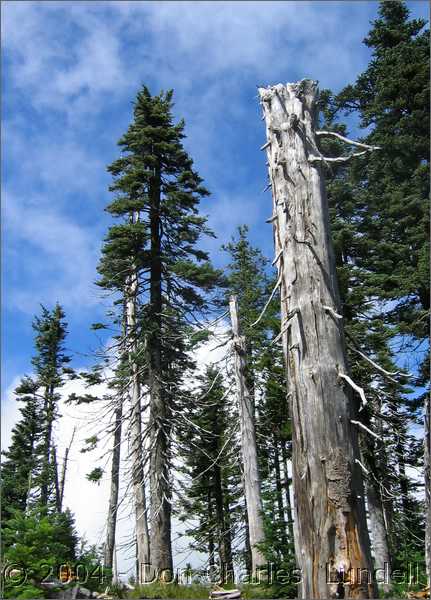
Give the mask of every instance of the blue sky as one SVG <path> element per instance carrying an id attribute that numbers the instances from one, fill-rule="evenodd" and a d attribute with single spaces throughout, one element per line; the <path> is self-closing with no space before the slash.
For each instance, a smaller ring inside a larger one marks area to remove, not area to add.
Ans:
<path id="1" fill-rule="evenodd" d="M 143 82 L 156 94 L 160 89 L 175 88 L 175 115 L 186 119 L 187 147 L 212 194 L 202 207 L 219 239 L 206 242 L 216 264 L 224 261 L 218 247 L 231 236 L 237 224 L 248 223 L 253 240 L 269 255 L 272 251 L 271 227 L 264 222 L 270 211 L 270 195 L 261 193 L 265 183 L 265 159 L 258 149 L 265 138 L 255 86 L 310 77 L 320 80 L 321 86 L 337 89 L 352 81 L 366 67 L 370 54 L 361 42 L 377 9 L 377 2 L 124 2 L 2 2 L 3 76 L 3 364 L 3 386 L 7 388 L 17 375 L 29 370 L 32 347 L 31 319 L 41 302 L 49 306 L 58 300 L 66 310 L 70 332 L 68 344 L 72 352 L 87 353 L 96 342 L 88 324 L 103 317 L 104 305 L 93 283 L 101 241 L 111 219 L 102 210 L 109 201 L 107 165 L 118 156 L 117 140 L 130 122 L 132 101 Z M 413 16 L 427 16 L 427 2 L 409 2 Z M 82 364 L 86 359 L 78 354 L 75 359 Z"/>

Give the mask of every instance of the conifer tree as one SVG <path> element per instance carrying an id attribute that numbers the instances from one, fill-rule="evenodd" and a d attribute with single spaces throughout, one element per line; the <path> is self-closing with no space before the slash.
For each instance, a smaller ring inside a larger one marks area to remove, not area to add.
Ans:
<path id="1" fill-rule="evenodd" d="M 40 497 L 41 505 L 47 507 L 50 501 L 56 475 L 53 469 L 57 469 L 52 460 L 52 441 L 53 425 L 58 416 L 58 402 L 60 397 L 58 391 L 64 382 L 64 367 L 71 361 L 64 349 L 64 341 L 67 334 L 64 311 L 57 303 L 52 312 L 42 306 L 41 316 L 34 319 L 33 326 L 35 333 L 35 345 L 37 353 L 32 360 L 35 371 L 38 386 L 42 391 L 43 396 L 42 419 L 43 432 L 42 467 L 39 479 L 41 492 Z"/>
<path id="2" fill-rule="evenodd" d="M 186 532 L 194 541 L 191 547 L 208 554 L 208 565 L 213 568 L 217 561 L 221 577 L 226 578 L 233 570 L 232 540 L 237 518 L 234 511 L 239 473 L 232 470 L 232 459 L 237 451 L 234 443 L 227 444 L 232 437 L 229 425 L 228 397 L 218 370 L 210 364 L 203 375 L 196 377 L 199 384 L 195 398 L 183 406 L 187 419 L 187 423 L 178 434 L 179 446 L 185 461 L 182 497 L 182 510 L 179 518 L 184 522 L 193 521 L 193 527 L 186 528 Z M 215 561 L 215 552 L 219 559 Z M 198 521 L 197 528 L 194 520 Z"/>
<path id="3" fill-rule="evenodd" d="M 359 349 L 389 371 L 396 371 L 394 349 L 403 338 L 404 348 L 416 348 L 422 362 L 416 384 L 428 387 L 427 343 L 429 300 L 429 253 L 428 232 L 429 160 L 428 151 L 429 119 L 429 31 L 424 30 L 424 20 L 410 20 L 405 2 L 381 3 L 378 16 L 364 42 L 374 53 L 366 71 L 359 76 L 355 84 L 346 87 L 333 101 L 332 110 L 325 113 L 330 120 L 337 110 L 358 114 L 361 127 L 368 128 L 365 143 L 379 145 L 381 150 L 373 154 L 367 162 L 359 160 L 349 166 L 337 164 L 330 175 L 329 198 L 331 203 L 338 273 L 343 297 L 343 312 L 347 329 Z M 366 440 L 365 460 L 372 472 L 367 484 L 369 510 L 380 512 L 380 516 L 370 513 L 370 523 L 386 523 L 386 542 L 373 531 L 374 544 L 381 548 L 387 546 L 382 555 L 390 552 L 395 563 L 405 556 L 407 536 L 416 541 L 409 550 L 419 551 L 422 536 L 420 511 L 415 503 L 415 485 L 405 474 L 405 462 L 417 461 L 408 449 L 417 445 L 409 432 L 409 426 L 418 420 L 418 404 L 424 396 L 412 401 L 401 379 L 397 385 L 376 375 L 376 370 L 351 351 L 355 377 L 373 402 L 362 417 L 380 432 L 383 442 Z M 404 502 L 393 501 L 399 495 Z"/>
<path id="4" fill-rule="evenodd" d="M 24 377 L 15 391 L 16 399 L 24 405 L 20 408 L 21 418 L 12 430 L 11 443 L 7 451 L 2 452 L 4 458 L 1 466 L 3 521 L 4 524 L 16 509 L 24 513 L 33 498 L 33 492 L 39 464 L 38 455 L 40 448 L 42 430 L 41 425 L 41 400 L 38 394 L 38 384 L 29 377 Z"/>
<path id="5" fill-rule="evenodd" d="M 198 214 L 199 200 L 208 195 L 182 143 L 184 136 L 184 121 L 174 124 L 172 112 L 172 90 L 153 97 L 145 86 L 138 94 L 134 107 L 133 122 L 119 142 L 123 155 L 107 168 L 114 178 L 110 189 L 116 196 L 106 209 L 122 222 L 110 228 L 106 239 L 99 268 L 102 286 L 120 291 L 129 302 L 129 328 L 127 336 L 136 339 L 130 350 L 131 356 L 145 356 L 145 364 L 140 367 L 132 360 L 133 376 L 137 382 L 144 372 L 150 399 L 149 438 L 150 456 L 151 564 L 156 569 L 172 569 L 172 556 L 170 536 L 171 510 L 170 455 L 170 431 L 171 415 L 169 401 L 172 390 L 179 382 L 169 381 L 172 343 L 177 337 L 178 327 L 172 327 L 173 323 L 189 319 L 207 307 L 203 293 L 211 290 L 219 277 L 208 261 L 207 254 L 198 248 L 197 243 L 202 235 L 211 233 L 205 224 L 206 219 Z M 139 444 L 140 392 L 135 384 L 135 438 Z M 137 445 L 136 455 L 142 446 Z"/>
<path id="6" fill-rule="evenodd" d="M 381 2 L 379 15 L 364 42 L 372 51 L 372 59 L 368 67 L 357 79 L 356 84 L 347 86 L 335 99 L 333 108 L 359 114 L 360 126 L 370 130 L 365 139 L 367 143 L 380 146 L 381 150 L 372 155 L 368 166 L 358 161 L 351 170 L 358 206 L 356 223 L 358 230 L 366 240 L 367 252 L 360 256 L 359 266 L 369 272 L 366 281 L 369 289 L 380 298 L 394 302 L 386 317 L 400 332 L 422 341 L 428 334 L 428 320 L 425 316 L 429 310 L 429 139 L 429 30 L 425 30 L 425 21 L 421 19 L 409 19 L 409 10 L 404 2 L 397 0 L 393 2 Z"/>

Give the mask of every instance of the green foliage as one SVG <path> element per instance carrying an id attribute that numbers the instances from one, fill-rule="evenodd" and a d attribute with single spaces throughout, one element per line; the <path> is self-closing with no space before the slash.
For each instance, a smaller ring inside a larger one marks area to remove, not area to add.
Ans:
<path id="1" fill-rule="evenodd" d="M 396 383 L 383 376 L 357 354 L 358 349 L 388 371 L 398 371 L 396 346 L 422 354 L 422 365 L 428 364 L 426 359 L 429 300 L 429 248 L 428 239 L 429 217 L 429 34 L 421 20 L 409 20 L 409 12 L 404 2 L 381 2 L 378 16 L 364 42 L 372 51 L 372 58 L 368 67 L 357 79 L 354 85 L 349 85 L 334 98 L 328 90 L 322 94 L 321 101 L 325 122 L 321 128 L 345 134 L 345 127 L 335 121 L 336 112 L 354 113 L 360 120 L 360 126 L 366 130 L 365 143 L 382 148 L 349 164 L 334 165 L 326 174 L 335 253 L 345 329 L 349 346 L 349 356 L 354 380 L 365 389 L 368 405 L 361 415 L 363 422 L 382 436 L 383 444 L 367 437 L 362 440 L 362 450 L 367 464 L 377 481 L 384 481 L 381 496 L 383 508 L 389 516 L 390 549 L 395 565 L 405 549 L 410 554 L 423 543 L 422 511 L 416 497 L 416 484 L 405 474 L 407 465 L 417 466 L 420 458 L 417 441 L 410 433 L 410 425 L 419 423 L 421 396 L 416 392 L 416 400 L 411 399 L 412 390 L 406 387 L 407 378 L 399 376 Z M 337 156 L 345 152 L 344 143 L 327 137 L 320 146 L 326 156 Z M 418 384 L 427 384 L 427 368 L 420 367 Z"/>
<path id="2" fill-rule="evenodd" d="M 86 474 L 87 481 L 88 480 L 94 482 L 100 483 L 100 481 L 104 473 L 104 470 L 100 467 L 95 467 L 90 473 Z"/>
<path id="3" fill-rule="evenodd" d="M 97 435 L 94 435 L 90 437 L 85 439 L 84 442 L 87 445 L 81 449 L 80 452 L 82 453 L 86 453 L 95 449 L 97 445 L 99 440 Z"/>
<path id="4" fill-rule="evenodd" d="M 41 419 L 41 402 L 38 396 L 38 385 L 32 378 L 24 377 L 15 391 L 16 400 L 24 405 L 20 408 L 21 418 L 12 430 L 11 444 L 7 451 L 2 452 L 3 458 L 1 467 L 3 522 L 11 516 L 14 510 L 24 511 L 27 505 L 33 498 L 33 485 L 32 481 L 36 476 L 38 469 L 38 459 L 37 454 L 40 448 L 42 432 Z"/>
<path id="5" fill-rule="evenodd" d="M 153 599 L 162 599 L 169 598 L 181 600 L 206 600 L 209 594 L 210 588 L 206 586 L 196 584 L 184 586 L 173 583 L 155 583 L 137 587 L 126 596 L 130 598 Z"/>
<path id="6" fill-rule="evenodd" d="M 424 311 L 429 310 L 429 109 L 429 30 L 424 30 L 425 20 L 409 20 L 409 10 L 403 2 L 381 2 L 378 18 L 364 41 L 372 50 L 372 59 L 366 71 L 361 74 L 354 85 L 347 86 L 334 100 L 335 108 L 359 114 L 362 128 L 371 128 L 364 141 L 382 147 L 365 161 L 357 161 L 350 171 L 358 208 L 356 223 L 358 233 L 364 236 L 367 251 L 360 255 L 359 266 L 368 273 L 363 282 L 381 298 L 396 300 L 396 306 L 387 313 L 392 323 L 420 338 L 426 335 L 428 320 L 423 318 Z"/>
<path id="7" fill-rule="evenodd" d="M 154 266 L 154 257 L 151 251 L 151 226 L 156 227 L 160 238 L 164 282 L 175 294 L 177 302 L 186 309 L 204 307 L 205 303 L 197 289 L 211 290 L 220 274 L 213 270 L 208 260 L 208 254 L 195 246 L 202 235 L 214 235 L 205 225 L 206 219 L 198 214 L 199 200 L 209 194 L 202 184 L 202 180 L 193 168 L 193 162 L 183 147 L 184 121 L 173 124 L 172 109 L 173 90 L 154 96 L 144 86 L 137 96 L 134 108 L 134 120 L 119 142 L 123 155 L 107 168 L 114 178 L 110 190 L 115 193 L 115 197 L 106 210 L 123 222 L 111 227 L 106 237 L 98 270 L 101 276 L 98 284 L 105 288 L 123 290 L 129 276 L 134 270 L 147 276 Z"/>
<path id="8" fill-rule="evenodd" d="M 55 573 L 58 565 L 74 561 L 76 557 L 77 536 L 75 530 L 73 517 L 69 511 L 62 513 L 47 514 L 43 509 L 35 509 L 25 514 L 16 510 L 11 518 L 6 521 L 3 531 L 2 542 L 4 548 L 3 557 L 6 567 L 11 566 L 21 570 L 25 575 L 24 581 L 20 582 L 8 578 L 5 583 L 5 597 L 29 597 L 30 591 L 36 593 L 34 589 L 42 581 L 51 573 Z M 41 597 L 40 592 L 33 597 Z"/>
<path id="9" fill-rule="evenodd" d="M 178 433 L 178 441 L 185 464 L 181 471 L 186 477 L 182 485 L 180 521 L 187 522 L 193 519 L 193 527 L 186 528 L 186 534 L 193 539 L 191 547 L 201 552 L 209 554 L 209 563 L 216 563 L 214 553 L 217 552 L 220 562 L 225 560 L 223 548 L 230 555 L 231 537 L 229 526 L 234 533 L 234 525 L 238 515 L 234 507 L 235 499 L 237 501 L 239 473 L 231 467 L 232 460 L 238 450 L 232 440 L 227 446 L 232 434 L 229 425 L 229 419 L 227 395 L 220 373 L 213 366 L 208 366 L 204 375 L 198 377 L 199 387 L 193 399 L 188 398 L 182 409 L 187 419 Z"/>

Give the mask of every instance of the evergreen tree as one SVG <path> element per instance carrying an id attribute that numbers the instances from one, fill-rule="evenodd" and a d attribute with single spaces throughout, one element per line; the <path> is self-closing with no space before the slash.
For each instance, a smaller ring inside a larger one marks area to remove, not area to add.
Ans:
<path id="1" fill-rule="evenodd" d="M 56 578 L 59 571 L 60 565 L 65 565 L 76 559 L 77 546 L 78 542 L 73 515 L 68 510 L 61 514 L 55 513 L 47 514 L 44 507 L 36 507 L 26 514 L 16 510 L 13 515 L 5 524 L 2 539 L 4 549 L 2 553 L 5 566 L 14 565 L 27 575 L 17 582 L 13 577 L 5 579 L 5 598 L 36 598 L 46 596 L 39 584 L 50 576 Z"/>
<path id="2" fill-rule="evenodd" d="M 253 246 L 249 240 L 249 231 L 246 225 L 238 226 L 237 234 L 231 241 L 221 248 L 229 255 L 229 261 L 227 265 L 226 286 L 223 303 L 227 304 L 231 295 L 237 296 L 238 302 L 238 312 L 241 330 L 246 340 L 247 348 L 247 369 L 246 376 L 248 388 L 255 401 L 256 394 L 257 363 L 264 349 L 266 338 L 265 333 L 268 327 L 268 317 L 271 311 L 267 311 L 257 324 L 252 325 L 257 321 L 263 310 L 267 299 L 272 280 L 268 272 L 268 260 L 259 249 Z M 273 301 L 272 305 L 272 317 L 277 309 L 277 301 Z"/>
<path id="3" fill-rule="evenodd" d="M 139 314 L 139 324 L 134 322 L 129 333 L 145 343 L 145 365 L 135 371 L 144 372 L 150 395 L 150 489 L 151 511 L 151 563 L 156 569 L 173 568 L 170 535 L 171 509 L 170 468 L 170 432 L 171 414 L 168 397 L 180 382 L 170 381 L 171 365 L 175 360 L 169 350 L 178 336 L 178 323 L 196 317 L 196 313 L 206 310 L 207 304 L 202 294 L 211 290 L 217 281 L 218 275 L 211 266 L 206 253 L 196 247 L 202 235 L 211 233 L 205 224 L 206 219 L 198 214 L 199 201 L 208 194 L 193 166 L 193 162 L 183 147 L 184 121 L 174 124 L 172 113 L 172 90 L 153 97 L 145 86 L 135 101 L 133 122 L 119 142 L 123 155 L 108 167 L 114 181 L 110 189 L 117 195 L 107 209 L 113 216 L 121 219 L 121 223 L 110 228 L 106 239 L 99 268 L 102 278 L 100 284 L 109 289 L 116 289 L 129 298 L 134 313 Z M 140 352 L 136 343 L 132 350 L 135 356 Z"/>
<path id="4" fill-rule="evenodd" d="M 386 316 L 401 332 L 422 340 L 427 336 L 428 321 L 424 311 L 429 311 L 429 96 L 429 30 L 424 30 L 425 21 L 421 19 L 409 20 L 409 11 L 404 2 L 397 0 L 393 2 L 381 2 L 379 15 L 364 42 L 372 51 L 372 59 L 367 69 L 358 78 L 355 84 L 347 86 L 335 99 L 334 108 L 359 114 L 361 127 L 370 129 L 364 141 L 369 144 L 379 146 L 381 150 L 372 154 L 367 162 L 357 161 L 351 171 L 357 203 L 356 224 L 358 232 L 364 236 L 367 250 L 360 258 L 359 266 L 366 270 L 368 275 L 365 281 L 372 292 L 382 299 L 394 301 Z"/>
<path id="5" fill-rule="evenodd" d="M 419 552 L 422 537 L 421 512 L 414 497 L 416 485 L 405 474 L 405 466 L 418 460 L 410 450 L 418 445 L 408 429 L 418 421 L 418 398 L 412 401 L 402 376 L 396 384 L 363 360 L 365 354 L 388 371 L 397 371 L 396 349 L 402 337 L 405 348 L 421 345 L 420 351 L 426 351 L 427 323 L 425 316 L 429 308 L 428 264 L 429 260 L 428 225 L 429 37 L 422 20 L 409 20 L 409 11 L 403 2 L 381 3 L 378 17 L 364 43 L 374 51 L 368 70 L 358 77 L 355 85 L 347 86 L 332 102 L 332 110 L 324 111 L 327 120 L 323 127 L 345 134 L 345 128 L 334 123 L 332 119 L 337 109 L 358 114 L 363 128 L 369 128 L 364 142 L 382 148 L 364 160 L 357 160 L 349 165 L 337 164 L 327 174 L 334 242 L 346 330 L 350 345 L 350 360 L 355 381 L 365 388 L 369 403 L 362 416 L 364 424 L 380 433 L 382 442 L 371 441 L 366 433 L 363 442 L 363 457 L 372 474 L 367 481 L 369 510 L 379 511 L 387 530 L 387 550 L 396 562 L 405 556 L 407 535 L 415 541 L 409 548 Z M 325 142 L 324 153 L 341 154 L 340 142 L 332 140 Z M 426 385 L 428 361 L 423 360 L 417 384 Z M 383 541 L 376 538 L 377 531 L 372 532 L 375 548 L 382 548 Z M 404 502 L 394 501 L 398 497 L 404 498 Z M 323 94 L 323 105 L 329 99 Z"/>
<path id="6" fill-rule="evenodd" d="M 54 499 L 55 489 L 53 490 L 55 479 L 59 475 L 53 471 L 57 469 L 53 463 L 52 456 L 53 447 L 52 442 L 53 425 L 58 416 L 58 404 L 60 396 L 57 390 L 64 384 L 65 365 L 70 362 L 70 357 L 65 353 L 64 342 L 67 332 L 64 311 L 57 303 L 52 312 L 42 306 L 42 315 L 34 319 L 33 326 L 35 333 L 35 345 L 37 353 L 32 361 L 38 386 L 43 394 L 43 404 L 41 418 L 43 431 L 42 452 L 42 467 L 39 479 L 41 492 L 40 501 L 43 506 L 47 507 L 51 499 Z"/>
<path id="7" fill-rule="evenodd" d="M 16 510 L 25 512 L 33 497 L 36 476 L 39 463 L 38 456 L 42 432 L 41 423 L 41 400 L 38 394 L 38 384 L 29 377 L 24 377 L 15 391 L 17 401 L 25 405 L 20 408 L 21 418 L 12 430 L 11 443 L 8 450 L 2 453 L 4 457 L 1 467 L 3 517 L 2 522 L 6 522 Z"/>
<path id="8" fill-rule="evenodd" d="M 238 496 L 239 471 L 231 466 L 237 449 L 234 443 L 227 444 L 232 437 L 229 425 L 229 415 L 227 394 L 219 373 L 213 366 L 208 366 L 204 374 L 198 377 L 199 386 L 198 391 L 192 401 L 184 405 L 183 409 L 187 418 L 187 423 L 178 434 L 178 442 L 185 464 L 182 470 L 185 477 L 182 484 L 180 520 L 186 523 L 192 520 L 193 526 L 187 528 L 185 533 L 193 539 L 192 547 L 201 552 L 208 554 L 208 564 L 211 569 L 218 563 L 223 578 L 233 571 L 232 544 L 238 513 L 235 507 Z M 217 552 L 218 560 L 214 559 Z"/>

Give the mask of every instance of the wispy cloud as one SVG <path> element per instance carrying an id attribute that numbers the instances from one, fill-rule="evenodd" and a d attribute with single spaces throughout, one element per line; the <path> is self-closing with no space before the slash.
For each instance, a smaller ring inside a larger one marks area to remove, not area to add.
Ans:
<path id="1" fill-rule="evenodd" d="M 94 284 L 96 262 L 101 239 L 94 236 L 91 229 L 78 226 L 75 222 L 48 208 L 43 200 L 39 202 L 37 197 L 28 197 L 24 203 L 21 198 L 5 195 L 3 216 L 6 233 L 6 254 L 12 253 L 12 259 L 5 271 L 13 270 L 15 284 L 10 286 L 6 294 L 8 309 L 17 309 L 32 314 L 40 302 L 50 304 L 56 300 L 60 301 L 69 311 L 96 305 L 99 301 Z M 25 260 L 21 260 L 20 253 L 25 255 Z"/>

